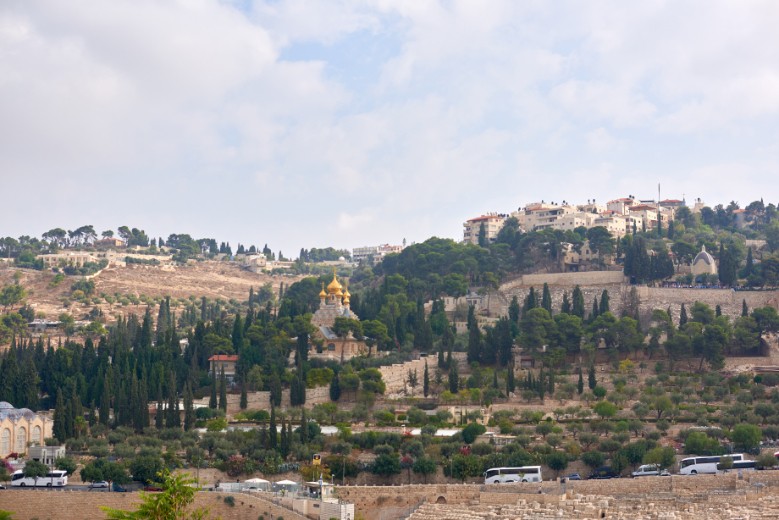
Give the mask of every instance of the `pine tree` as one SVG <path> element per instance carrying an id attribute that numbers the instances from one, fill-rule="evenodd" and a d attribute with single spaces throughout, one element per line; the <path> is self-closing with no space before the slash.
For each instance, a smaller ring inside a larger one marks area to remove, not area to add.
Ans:
<path id="1" fill-rule="evenodd" d="M 427 362 L 426 360 L 425 363 L 423 375 L 423 393 L 424 397 L 428 397 L 429 393 L 429 387 L 430 383 L 429 378 L 429 372 Z"/>
<path id="2" fill-rule="evenodd" d="M 581 366 L 579 366 L 578 371 L 577 392 L 580 396 L 583 392 L 584 388 L 583 376 L 583 372 Z"/>

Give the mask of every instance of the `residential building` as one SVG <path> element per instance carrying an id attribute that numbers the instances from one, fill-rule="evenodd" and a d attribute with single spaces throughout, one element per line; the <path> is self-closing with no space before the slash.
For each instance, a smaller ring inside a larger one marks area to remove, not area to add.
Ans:
<path id="1" fill-rule="evenodd" d="M 57 267 L 61 265 L 76 267 L 82 267 L 87 263 L 98 263 L 98 258 L 92 254 L 81 252 L 69 252 L 67 253 L 43 254 L 36 257 L 43 261 L 45 267 L 48 268 Z"/>
<path id="2" fill-rule="evenodd" d="M 485 233 L 485 237 L 488 243 L 494 242 L 508 217 L 509 216 L 505 214 L 491 213 L 470 219 L 463 224 L 464 227 L 463 242 L 478 245 L 479 241 L 479 236 L 483 224 Z"/>
<path id="3" fill-rule="evenodd" d="M 208 360 L 210 364 L 210 371 L 214 377 L 219 377 L 223 369 L 227 380 L 232 381 L 234 380 L 236 373 L 236 365 L 240 356 L 236 355 L 217 354 L 210 357 Z"/>

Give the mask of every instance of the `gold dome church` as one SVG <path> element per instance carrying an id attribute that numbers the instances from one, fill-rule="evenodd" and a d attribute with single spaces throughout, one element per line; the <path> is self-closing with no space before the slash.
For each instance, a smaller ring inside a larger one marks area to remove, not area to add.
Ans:
<path id="1" fill-rule="evenodd" d="M 359 317 L 350 309 L 350 294 L 347 287 L 343 286 L 338 280 L 334 269 L 332 281 L 326 287 L 322 283 L 322 289 L 319 294 L 321 304 L 312 317 L 311 322 L 318 330 L 318 335 L 322 341 L 320 346 L 315 346 L 310 355 L 340 360 L 341 362 L 367 353 L 368 349 L 365 343 L 354 338 L 351 333 L 344 338 L 337 336 L 332 329 L 336 319 L 340 317 L 350 319 L 359 320 Z"/>

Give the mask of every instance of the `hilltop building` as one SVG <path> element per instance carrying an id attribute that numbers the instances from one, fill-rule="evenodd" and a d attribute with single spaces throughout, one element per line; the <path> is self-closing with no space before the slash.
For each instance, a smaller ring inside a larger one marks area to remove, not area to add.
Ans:
<path id="1" fill-rule="evenodd" d="M 384 245 L 372 246 L 366 246 L 353 248 L 352 253 L 352 260 L 354 263 L 358 263 L 372 259 L 375 262 L 379 262 L 387 255 L 393 253 L 400 253 L 404 247 L 403 245 L 396 245 L 382 244 Z"/>
<path id="2" fill-rule="evenodd" d="M 493 243 L 509 216 L 505 214 L 491 213 L 467 220 L 464 224 L 464 242 L 478 245 L 480 232 L 483 224 L 485 232 L 485 237 L 488 243 Z"/>

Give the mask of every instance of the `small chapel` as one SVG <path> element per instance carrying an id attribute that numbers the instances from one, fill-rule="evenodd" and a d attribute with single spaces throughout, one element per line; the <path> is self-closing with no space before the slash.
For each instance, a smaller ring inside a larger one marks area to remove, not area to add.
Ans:
<path id="1" fill-rule="evenodd" d="M 332 330 L 336 318 L 340 317 L 359 320 L 358 316 L 350 309 L 350 292 L 338 280 L 334 270 L 332 280 L 326 287 L 322 283 L 322 289 L 319 295 L 321 304 L 312 317 L 311 323 L 318 328 L 316 335 L 321 341 L 321 346 L 314 347 L 311 356 L 335 359 L 342 362 L 357 356 L 366 354 L 368 350 L 364 341 L 357 340 L 350 333 L 346 338 L 338 337 Z"/>

